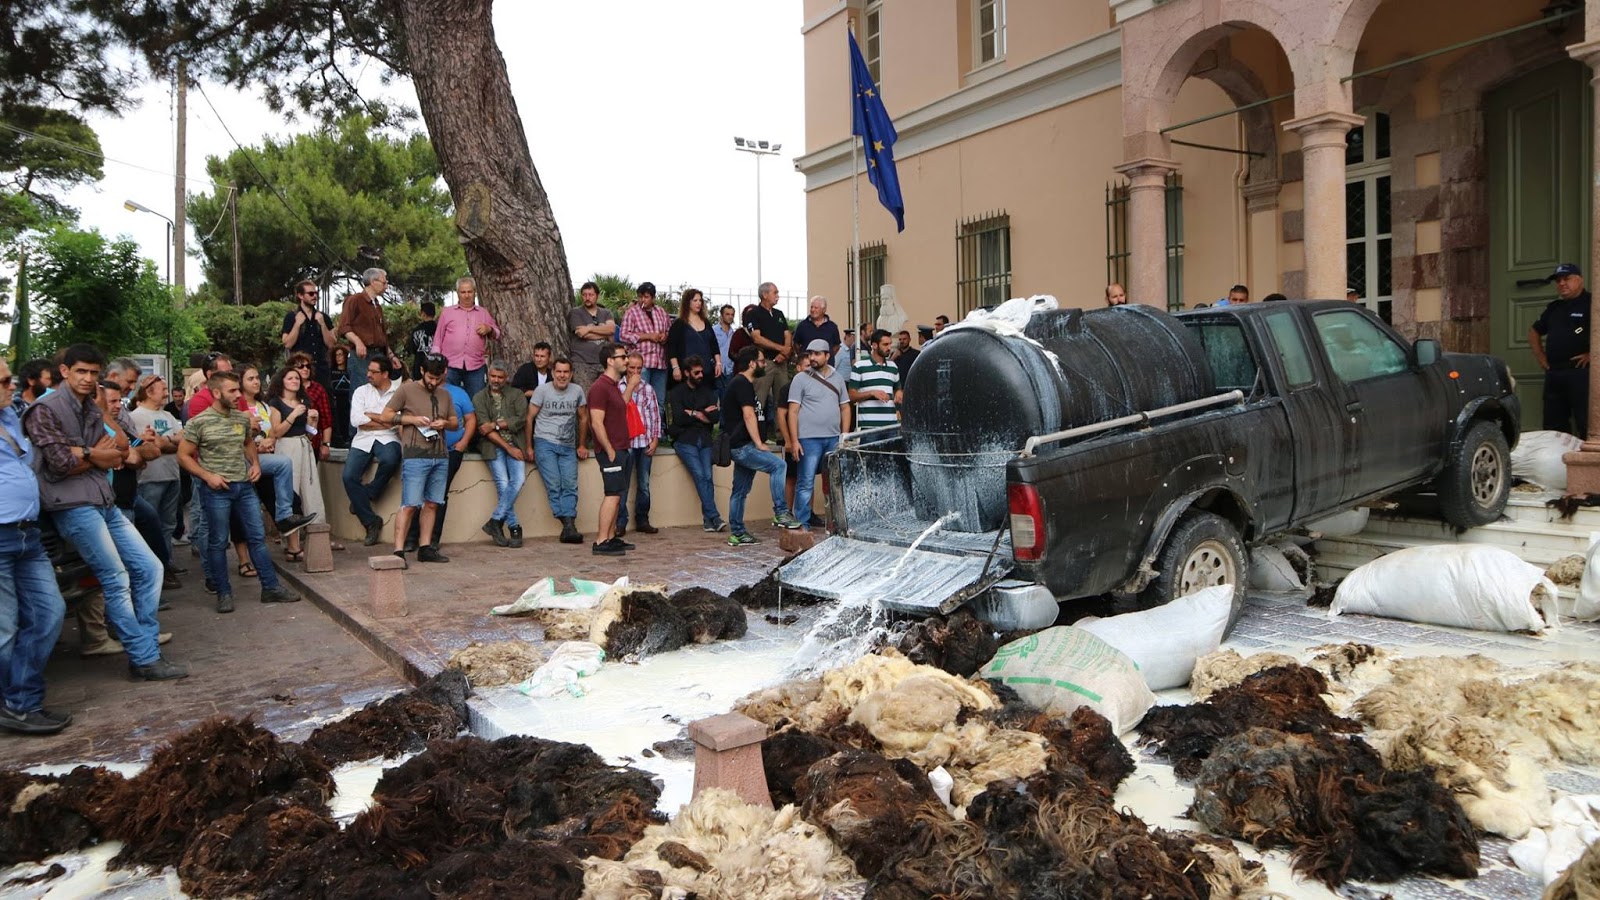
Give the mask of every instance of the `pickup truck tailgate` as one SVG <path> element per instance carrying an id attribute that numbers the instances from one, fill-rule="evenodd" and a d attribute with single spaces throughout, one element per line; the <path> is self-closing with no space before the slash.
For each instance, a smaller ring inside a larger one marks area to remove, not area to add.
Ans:
<path id="1" fill-rule="evenodd" d="M 894 611 L 925 615 L 950 612 L 1002 579 L 1011 571 L 1011 560 L 1003 555 L 946 553 L 938 550 L 913 549 L 833 535 L 779 569 L 780 584 L 830 599 L 869 598 Z"/>

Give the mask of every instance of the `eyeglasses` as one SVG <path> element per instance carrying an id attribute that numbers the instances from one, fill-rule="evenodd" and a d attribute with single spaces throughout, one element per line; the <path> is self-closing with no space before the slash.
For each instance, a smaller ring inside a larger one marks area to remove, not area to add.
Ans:
<path id="1" fill-rule="evenodd" d="M 296 293 L 301 296 L 313 296 L 317 295 L 318 291 L 314 289 L 307 290 L 298 290 Z"/>
<path id="2" fill-rule="evenodd" d="M 0 378 L 0 388 L 9 389 L 14 385 L 14 376 L 8 375 Z"/>
<path id="3" fill-rule="evenodd" d="M 310 363 L 305 362 L 294 363 L 293 368 L 296 369 L 310 370 L 312 368 Z"/>
<path id="4" fill-rule="evenodd" d="M 627 359 L 627 356 L 624 354 L 618 354 L 620 355 L 614 355 L 608 359 L 614 360 L 621 359 Z"/>

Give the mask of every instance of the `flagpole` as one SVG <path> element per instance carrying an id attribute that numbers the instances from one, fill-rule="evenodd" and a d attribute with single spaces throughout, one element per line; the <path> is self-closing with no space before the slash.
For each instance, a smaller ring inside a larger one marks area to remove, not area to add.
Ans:
<path id="1" fill-rule="evenodd" d="M 870 331 L 861 320 L 861 308 L 859 258 L 860 241 L 859 216 L 859 165 L 858 140 L 852 135 L 852 193 L 853 215 L 852 250 L 852 283 L 850 287 L 852 310 L 852 318 L 855 323 L 858 342 L 864 341 Z"/>

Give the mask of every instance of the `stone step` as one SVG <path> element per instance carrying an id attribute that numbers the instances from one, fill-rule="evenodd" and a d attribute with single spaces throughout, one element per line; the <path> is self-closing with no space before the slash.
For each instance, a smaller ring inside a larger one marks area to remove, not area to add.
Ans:
<path id="1" fill-rule="evenodd" d="M 1359 564 L 1402 548 L 1443 544 L 1449 542 L 1412 536 L 1365 533 L 1349 537 L 1320 539 L 1313 545 L 1319 569 L 1334 559 L 1359 560 Z M 1510 546 L 1492 541 L 1469 542 L 1502 547 L 1528 562 L 1545 568 L 1558 560 L 1571 555 L 1583 555 L 1576 551 L 1538 546 Z M 1472 536 L 1479 529 L 1473 529 L 1462 536 Z"/>
<path id="2" fill-rule="evenodd" d="M 1483 543 L 1500 545 L 1516 551 L 1523 548 L 1582 553 L 1588 549 L 1591 534 L 1600 530 L 1600 525 L 1531 522 L 1525 520 L 1505 519 L 1459 533 L 1450 525 L 1431 518 L 1388 514 L 1370 518 L 1366 529 L 1360 536 L 1382 539 L 1391 537 L 1420 539 L 1426 543 Z"/>
<path id="3" fill-rule="evenodd" d="M 1505 513 L 1509 517 L 1521 521 L 1548 522 L 1557 523 L 1559 515 L 1557 511 L 1546 506 L 1547 502 L 1562 496 L 1557 492 L 1527 493 L 1515 492 L 1510 495 Z M 1595 530 L 1600 530 L 1600 507 L 1580 507 L 1571 519 L 1564 523 L 1591 527 Z"/>

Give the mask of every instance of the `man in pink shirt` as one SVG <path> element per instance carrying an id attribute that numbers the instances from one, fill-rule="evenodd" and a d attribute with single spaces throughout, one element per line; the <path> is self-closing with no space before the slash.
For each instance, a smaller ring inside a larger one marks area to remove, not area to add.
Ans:
<path id="1" fill-rule="evenodd" d="M 646 281 L 637 286 L 637 301 L 628 307 L 623 316 L 621 332 L 622 343 L 631 351 L 639 353 L 644 365 L 643 379 L 650 384 L 657 398 L 665 397 L 667 381 L 667 363 L 664 345 L 672 322 L 672 316 L 655 304 L 656 288 L 652 282 Z"/>
<path id="2" fill-rule="evenodd" d="M 445 308 L 439 316 L 431 352 L 444 356 L 448 364 L 446 382 L 461 387 L 471 396 L 484 389 L 486 382 L 487 340 L 500 337 L 500 329 L 492 314 L 475 302 L 476 291 L 475 280 L 471 276 L 459 278 L 456 288 L 459 304 Z"/>

